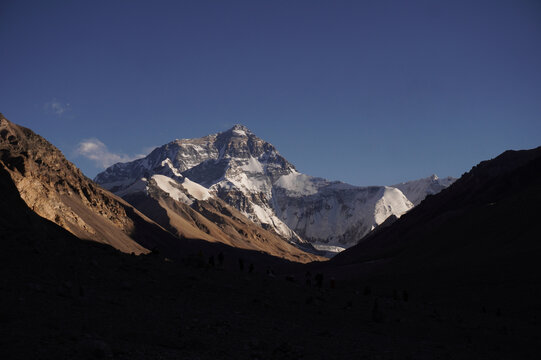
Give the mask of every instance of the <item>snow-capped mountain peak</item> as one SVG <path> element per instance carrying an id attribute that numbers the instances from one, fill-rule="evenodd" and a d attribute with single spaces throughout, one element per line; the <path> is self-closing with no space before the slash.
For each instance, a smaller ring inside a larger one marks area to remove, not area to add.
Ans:
<path id="1" fill-rule="evenodd" d="M 233 136 L 244 136 L 253 135 L 249 129 L 243 125 L 239 124 L 235 124 L 229 131 L 231 132 Z"/>
<path id="2" fill-rule="evenodd" d="M 338 182 L 332 182 L 300 173 L 277 150 L 273 145 L 259 138 L 246 127 L 239 124 L 223 132 L 206 136 L 201 138 L 176 140 L 157 148 L 146 157 L 129 163 L 115 164 L 96 176 L 96 182 L 121 196 L 143 189 L 140 179 L 147 179 L 175 200 L 191 205 L 196 201 L 206 201 L 212 198 L 221 199 L 238 210 L 255 223 L 274 231 L 288 241 L 296 243 L 310 242 L 320 247 L 339 249 L 349 247 L 392 215 L 399 217 L 414 206 L 398 187 L 375 186 L 371 187 L 360 187 Z M 441 181 L 434 176 L 424 181 L 435 182 Z"/>

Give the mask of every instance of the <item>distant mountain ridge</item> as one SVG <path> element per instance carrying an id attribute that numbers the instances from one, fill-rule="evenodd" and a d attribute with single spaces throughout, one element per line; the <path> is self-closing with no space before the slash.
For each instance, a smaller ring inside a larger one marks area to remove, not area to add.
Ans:
<path id="1" fill-rule="evenodd" d="M 434 174 L 429 177 L 392 185 L 394 187 L 402 191 L 402 192 L 415 206 L 425 199 L 427 195 L 433 195 L 438 193 L 449 186 L 458 179 L 451 177 L 440 178 Z"/>
<path id="2" fill-rule="evenodd" d="M 399 217 L 414 206 L 397 187 L 380 186 L 360 187 L 309 176 L 298 172 L 294 165 L 281 156 L 274 146 L 258 137 L 243 125 L 236 125 L 229 130 L 200 138 L 176 140 L 155 149 L 147 157 L 130 162 L 115 164 L 96 176 L 95 181 L 120 196 L 127 198 L 137 193 L 149 193 L 149 189 L 157 186 L 173 198 L 191 207 L 195 200 L 221 199 L 257 224 L 276 233 L 286 240 L 299 246 L 313 246 L 317 248 L 339 250 L 352 245 L 392 215 Z"/>

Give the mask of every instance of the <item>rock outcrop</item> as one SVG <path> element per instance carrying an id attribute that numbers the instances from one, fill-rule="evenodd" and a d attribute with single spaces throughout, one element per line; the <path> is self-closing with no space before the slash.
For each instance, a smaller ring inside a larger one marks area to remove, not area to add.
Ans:
<path id="1" fill-rule="evenodd" d="M 9 173 L 21 196 L 28 206 L 39 215 L 59 225 L 81 239 L 86 239 L 108 244 L 124 252 L 140 254 L 148 252 L 147 248 L 134 239 L 136 231 L 136 223 L 140 221 L 153 225 L 151 221 L 139 213 L 123 200 L 98 186 L 83 175 L 79 169 L 66 159 L 58 149 L 43 138 L 29 129 L 14 124 L 0 114 L 0 166 Z"/>

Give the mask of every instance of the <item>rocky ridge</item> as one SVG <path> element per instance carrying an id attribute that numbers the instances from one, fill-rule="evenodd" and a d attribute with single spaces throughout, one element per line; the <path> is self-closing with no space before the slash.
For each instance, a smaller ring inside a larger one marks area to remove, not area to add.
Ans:
<path id="1" fill-rule="evenodd" d="M 41 216 L 54 222 L 78 237 L 108 244 L 125 252 L 144 253 L 149 251 L 130 237 L 135 227 L 134 223 L 127 214 L 127 207 L 132 208 L 121 199 L 105 191 L 83 175 L 80 170 L 67 160 L 59 150 L 43 138 L 29 129 L 16 125 L 0 114 L 0 164 L 11 176 L 22 198 L 31 209 Z"/>

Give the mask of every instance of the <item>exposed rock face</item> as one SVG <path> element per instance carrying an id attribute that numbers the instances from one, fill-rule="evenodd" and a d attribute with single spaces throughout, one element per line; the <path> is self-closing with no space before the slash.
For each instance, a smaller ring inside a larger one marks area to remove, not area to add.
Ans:
<path id="1" fill-rule="evenodd" d="M 8 172 L 16 185 L 21 197 L 31 209 L 41 216 L 59 225 L 78 237 L 108 244 L 124 252 L 144 253 L 149 251 L 130 237 L 134 231 L 134 222 L 126 211 L 134 212 L 133 208 L 119 198 L 97 186 L 82 174 L 80 170 L 67 160 L 59 150 L 40 136 L 28 129 L 12 123 L 0 114 L 0 166 Z"/>
<path id="2" fill-rule="evenodd" d="M 0 235 L 0 239 L 4 236 L 8 237 L 12 236 L 16 237 L 19 236 L 24 237 L 27 233 L 36 234 L 45 237 L 52 235 L 56 235 L 60 232 L 72 237 L 69 233 L 55 225 L 39 217 L 27 207 L 26 203 L 22 200 L 16 187 L 8 172 L 2 167 L 0 167 Z"/>
<path id="3" fill-rule="evenodd" d="M 95 181 L 124 198 L 130 193 L 141 191 L 136 184 L 158 175 L 164 175 L 177 184 L 179 189 L 192 187 L 193 182 L 204 188 L 212 198 L 221 199 L 264 228 L 273 231 L 292 243 L 298 244 L 310 243 L 325 250 L 331 247 L 335 250 L 351 246 L 390 215 L 400 216 L 414 206 L 397 188 L 380 186 L 370 187 L 359 187 L 300 174 L 272 145 L 259 138 L 242 125 L 237 125 L 227 131 L 197 139 L 176 140 L 156 149 L 145 158 L 128 163 L 115 164 L 96 176 Z M 176 194 L 177 199 L 191 205 L 183 196 Z"/>

